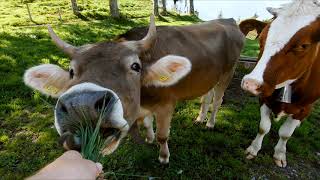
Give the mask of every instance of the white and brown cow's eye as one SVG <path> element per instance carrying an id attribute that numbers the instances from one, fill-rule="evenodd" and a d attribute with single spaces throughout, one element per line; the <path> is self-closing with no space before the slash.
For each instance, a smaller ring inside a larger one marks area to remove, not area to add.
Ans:
<path id="1" fill-rule="evenodd" d="M 74 70 L 71 68 L 70 67 L 69 73 L 70 79 L 73 79 L 74 75 Z"/>
<path id="2" fill-rule="evenodd" d="M 141 71 L 141 67 L 140 64 L 136 63 L 134 63 L 131 65 L 131 69 L 137 72 L 140 72 Z"/>
<path id="3" fill-rule="evenodd" d="M 295 51 L 302 52 L 306 50 L 310 47 L 311 44 L 305 43 L 306 44 L 299 45 L 294 48 Z"/>

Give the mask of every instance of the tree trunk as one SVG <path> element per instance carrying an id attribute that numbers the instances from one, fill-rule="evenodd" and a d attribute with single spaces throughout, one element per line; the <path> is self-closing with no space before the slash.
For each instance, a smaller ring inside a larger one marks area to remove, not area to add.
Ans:
<path id="1" fill-rule="evenodd" d="M 155 16 L 159 16 L 158 5 L 158 0 L 154 0 L 154 14 Z"/>
<path id="2" fill-rule="evenodd" d="M 118 5 L 118 4 L 117 0 L 109 0 L 109 4 L 111 15 L 111 16 L 115 18 L 119 18 L 120 16 Z"/>
<path id="3" fill-rule="evenodd" d="M 190 14 L 193 14 L 191 15 L 195 14 L 194 9 L 194 4 L 193 0 L 190 0 Z"/>
<path id="4" fill-rule="evenodd" d="M 74 14 L 77 16 L 81 15 L 80 14 L 77 4 L 77 0 L 71 0 L 72 9 Z"/>
<path id="5" fill-rule="evenodd" d="M 166 1 L 167 0 L 162 0 L 163 13 L 166 14 L 167 14 Z"/>

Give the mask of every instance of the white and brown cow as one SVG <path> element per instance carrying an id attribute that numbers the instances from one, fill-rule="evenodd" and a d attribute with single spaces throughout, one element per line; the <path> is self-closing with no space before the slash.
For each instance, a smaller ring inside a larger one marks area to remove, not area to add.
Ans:
<path id="1" fill-rule="evenodd" d="M 260 97 L 261 107 L 260 106 L 261 119 L 258 134 L 246 151 L 248 160 L 254 158 L 257 154 L 261 147 L 264 136 L 269 132 L 271 125 L 270 115 L 272 112 L 278 117 L 284 114 L 288 115 L 287 119 L 281 127 L 279 131 L 280 138 L 275 148 L 274 159 L 276 164 L 281 167 L 287 166 L 286 155 L 286 144 L 294 131 L 309 114 L 313 104 L 320 96 L 320 31 L 320 3 L 316 0 L 295 0 L 278 9 L 268 8 L 275 16 L 274 20 L 265 27 L 260 35 L 260 49 L 259 60 L 256 66 L 252 72 L 244 77 L 242 83 L 242 88 Z M 284 93 L 281 95 L 282 88 L 284 88 Z"/>
<path id="2" fill-rule="evenodd" d="M 156 133 L 157 139 L 160 144 L 160 152 L 159 159 L 161 163 L 169 163 L 169 157 L 168 140 L 170 124 L 175 105 L 177 101 L 195 98 L 204 94 L 215 86 L 223 93 L 234 73 L 235 66 L 244 43 L 244 37 L 233 19 L 220 19 L 194 25 L 186 26 L 156 27 L 152 18 L 148 32 L 140 34 L 140 38 L 127 40 L 120 42 L 115 41 L 109 42 L 104 42 L 76 47 L 64 42 L 49 28 L 50 35 L 57 46 L 71 57 L 69 73 L 56 65 L 46 64 L 33 67 L 27 70 L 24 76 L 24 80 L 27 85 L 44 93 L 58 98 L 55 110 L 55 126 L 59 134 L 68 141 L 64 144 L 68 147 L 77 142 L 76 137 L 66 138 L 65 134 L 71 135 L 75 134 L 73 124 L 68 122 L 70 118 L 75 120 L 82 119 L 80 111 L 89 115 L 92 119 L 97 118 L 99 109 L 106 96 L 119 99 L 111 110 L 109 117 L 105 117 L 101 128 L 109 137 L 114 137 L 111 143 L 107 145 L 104 151 L 105 155 L 112 152 L 118 147 L 121 138 L 125 137 L 130 127 L 134 126 L 137 119 L 145 117 L 155 113 L 157 129 Z"/>

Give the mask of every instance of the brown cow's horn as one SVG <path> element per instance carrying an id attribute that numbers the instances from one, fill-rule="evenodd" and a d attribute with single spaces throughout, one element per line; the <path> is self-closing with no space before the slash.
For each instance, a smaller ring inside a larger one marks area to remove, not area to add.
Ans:
<path id="1" fill-rule="evenodd" d="M 149 29 L 147 34 L 142 40 L 138 41 L 138 42 L 140 46 L 143 50 L 148 50 L 156 40 L 157 35 L 156 34 L 157 32 L 156 31 L 155 18 L 153 14 L 150 17 L 150 24 Z"/>
<path id="2" fill-rule="evenodd" d="M 65 42 L 59 38 L 53 30 L 49 24 L 48 26 L 48 30 L 49 34 L 53 41 L 57 46 L 58 47 L 65 53 L 71 57 L 73 56 L 77 49 L 77 48 Z"/>

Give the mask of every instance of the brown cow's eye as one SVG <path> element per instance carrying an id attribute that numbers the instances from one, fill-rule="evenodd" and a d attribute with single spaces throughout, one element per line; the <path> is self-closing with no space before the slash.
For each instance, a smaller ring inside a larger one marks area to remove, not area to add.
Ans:
<path id="1" fill-rule="evenodd" d="M 141 71 L 141 67 L 138 63 L 134 63 L 131 65 L 131 69 L 137 72 L 140 72 Z"/>
<path id="2" fill-rule="evenodd" d="M 72 69 L 69 70 L 70 79 L 73 79 L 74 75 L 74 70 Z"/>

